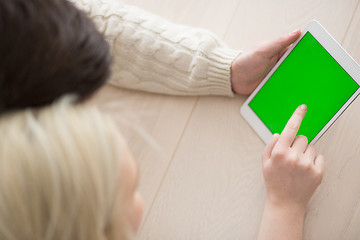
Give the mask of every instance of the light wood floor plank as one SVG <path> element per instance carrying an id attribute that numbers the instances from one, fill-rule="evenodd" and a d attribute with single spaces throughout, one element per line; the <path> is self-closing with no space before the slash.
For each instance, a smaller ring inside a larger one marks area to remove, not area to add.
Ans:
<path id="1" fill-rule="evenodd" d="M 303 29 L 310 21 L 316 19 L 330 32 L 337 41 L 342 42 L 344 38 L 358 1 L 356 0 L 293 0 L 289 1 L 283 0 L 261 0 L 249 1 L 243 0 L 237 9 L 238 11 L 231 23 L 225 37 L 226 42 L 232 47 L 243 49 L 252 45 L 257 41 L 261 41 L 275 38 L 284 34 L 288 33 L 297 28 Z"/>
<path id="2" fill-rule="evenodd" d="M 196 97 L 174 97 L 143 93 L 125 90 L 114 87 L 107 84 L 92 100 L 106 112 L 108 112 L 119 121 L 119 125 L 122 133 L 128 142 L 129 147 L 139 165 L 140 173 L 140 177 L 139 190 L 144 200 L 145 204 L 144 216 L 146 216 L 155 197 L 172 158 L 174 152 L 182 135 L 195 103 Z"/>
<path id="3" fill-rule="evenodd" d="M 134 118 L 137 118 L 138 126 L 133 128 L 141 127 L 146 132 L 153 137 L 153 141 L 160 146 L 160 153 L 142 136 L 133 131 L 128 131 L 124 130 L 124 134 L 129 141 L 129 145 L 134 155 L 140 166 L 141 177 L 140 184 L 140 192 L 144 198 L 145 206 L 144 221 L 160 186 L 162 180 L 167 170 L 177 146 L 188 121 L 191 115 L 194 105 L 197 101 L 197 97 L 175 97 L 158 95 L 124 90 L 109 86 L 105 86 L 92 100 L 103 108 L 111 102 L 114 108 L 110 110 L 114 116 L 121 114 L 130 115 Z M 225 33 L 225 26 L 227 26 L 238 3 L 238 0 L 226 0 L 220 6 L 217 0 L 213 0 L 209 1 L 205 0 L 194 1 L 188 0 L 174 0 L 170 1 L 158 0 L 149 1 L 147 0 L 125 0 L 123 2 L 137 6 L 152 13 L 156 14 L 168 20 L 181 24 L 187 24 L 192 23 L 193 26 L 207 28 L 222 37 Z"/>
<path id="4" fill-rule="evenodd" d="M 189 0 L 124 0 L 125 3 L 134 5 L 179 24 L 183 24 L 198 27 L 205 28 L 211 31 L 221 37 L 223 37 L 240 1 L 238 0 L 195 0 L 197 1 Z"/>
<path id="5" fill-rule="evenodd" d="M 351 143 L 351 148 L 349 154 L 353 156 L 353 161 L 349 163 L 343 171 L 343 175 L 347 175 L 347 179 L 345 179 L 345 187 L 355 190 L 351 193 L 348 194 L 354 197 L 351 197 L 356 201 L 352 203 L 354 213 L 352 218 L 348 225 L 346 236 L 344 239 L 349 240 L 355 240 L 360 239 L 360 179 L 359 175 L 360 163 L 360 152 L 359 139 L 360 131 L 358 125 L 360 121 L 360 99 L 358 98 L 355 106 L 352 107 L 356 109 L 351 117 L 351 121 L 354 121 L 354 123 L 348 127 L 353 127 L 352 130 L 355 133 L 353 137 L 349 142 Z M 359 1 L 356 13 L 353 19 L 350 27 L 344 42 L 344 46 L 347 50 L 358 63 L 360 63 L 360 41 L 359 37 L 360 21 L 360 1 Z M 350 141 L 354 139 L 358 140 L 354 143 Z M 344 120 L 346 125 L 347 125 L 348 121 Z"/>
<path id="6" fill-rule="evenodd" d="M 245 98 L 240 96 L 234 99 L 209 97 L 199 99 L 162 186 L 140 235 L 140 239 L 254 239 L 258 230 L 265 193 L 262 176 L 260 158 L 264 145 L 257 136 L 239 115 L 239 109 Z M 360 167 L 357 167 L 360 145 L 358 123 L 360 119 L 358 115 L 359 101 L 357 100 L 331 128 L 317 144 L 318 148 L 326 157 L 327 166 L 324 180 L 313 199 L 307 214 L 305 226 L 305 239 L 340 239 L 344 238 L 359 198 L 352 194 L 360 189 L 360 181 L 352 180 Z M 239 47 L 249 45 L 257 40 L 275 37 L 285 33 L 296 27 L 304 27 L 310 19 L 317 18 L 340 43 L 344 39 L 357 5 L 357 1 L 259 1 L 241 1 L 226 37 L 227 42 Z M 354 55 L 360 54 L 354 50 Z"/>
<path id="7" fill-rule="evenodd" d="M 243 127 L 246 123 L 239 115 L 238 110 L 245 97 L 237 97 L 234 105 L 234 99 L 224 98 L 218 98 L 210 104 L 205 101 L 199 101 L 197 109 L 192 116 L 182 141 L 151 212 L 139 239 L 254 239 L 261 215 L 264 192 L 259 155 L 263 148 L 262 142 L 252 131 L 249 127 Z M 205 115 L 209 119 L 203 119 Z"/>
<path id="8" fill-rule="evenodd" d="M 358 173 L 360 168 L 360 140 L 359 138 L 360 128 L 358 124 L 360 121 L 360 100 L 358 97 L 349 108 L 342 115 L 338 120 L 321 139 L 318 144 L 318 148 L 326 157 L 327 166 L 323 182 L 313 199 L 305 223 L 305 237 L 308 239 L 345 239 L 348 235 L 351 228 L 357 236 L 355 240 L 360 238 L 358 227 L 354 227 L 353 223 L 356 212 L 359 206 L 360 194 L 360 177 Z M 342 45 L 355 60 L 360 62 L 360 52 L 358 34 L 358 28 L 360 24 L 359 17 L 359 8 L 357 2 L 356 13 L 351 16 L 351 22 L 349 27 L 346 31 Z"/>

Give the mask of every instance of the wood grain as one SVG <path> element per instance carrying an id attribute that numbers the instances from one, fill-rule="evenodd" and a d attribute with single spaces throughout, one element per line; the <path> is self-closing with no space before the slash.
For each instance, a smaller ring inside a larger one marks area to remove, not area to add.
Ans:
<path id="1" fill-rule="evenodd" d="M 310 21 L 316 19 L 330 32 L 337 41 L 342 42 L 357 4 L 358 0 L 347 0 L 343 1 L 339 0 L 294 0 L 290 1 L 278 0 L 269 1 L 265 0 L 257 0 L 253 1 L 242 1 L 234 18 L 231 22 L 225 38 L 231 47 L 243 49 L 252 45 L 256 42 L 274 38 L 288 33 L 297 28 L 303 29 Z"/>
<path id="2" fill-rule="evenodd" d="M 239 108 L 245 97 L 236 97 L 237 104 L 232 104 L 235 99 L 223 98 L 218 98 L 210 104 L 205 101 L 200 101 L 197 106 L 197 111 L 193 114 L 186 131 L 158 195 L 154 205 L 139 239 L 254 239 L 261 215 L 264 195 L 264 188 L 259 157 L 264 145 L 249 127 L 242 127 L 246 124 L 239 114 Z"/>
<path id="3" fill-rule="evenodd" d="M 140 239 L 255 239 L 258 230 L 265 195 L 261 169 L 260 158 L 264 145 L 257 136 L 239 115 L 239 109 L 245 98 L 239 97 L 233 99 L 212 97 L 207 97 L 199 99 L 169 168 L 149 215 L 139 236 Z M 305 239 L 342 239 L 350 233 L 349 226 L 356 220 L 353 215 L 358 208 L 360 184 L 358 176 L 359 148 L 359 99 L 353 104 L 318 142 L 317 147 L 326 157 L 326 172 L 323 183 L 313 198 L 307 213 L 304 233 Z M 312 19 L 317 18 L 340 43 L 345 37 L 356 38 L 355 30 L 347 32 L 350 25 L 354 24 L 353 17 L 359 1 L 263 1 L 256 1 L 240 1 L 235 14 L 225 34 L 226 41 L 236 47 L 248 46 L 257 40 L 272 38 L 285 33 L 296 27 L 303 27 Z M 351 44 L 344 47 L 354 56 L 360 54 L 358 49 L 351 50 Z"/>
<path id="4" fill-rule="evenodd" d="M 144 221 L 172 159 L 174 153 L 197 101 L 197 97 L 176 97 L 144 93 L 116 88 L 109 85 L 106 86 L 94 96 L 93 102 L 103 108 L 110 112 L 116 117 L 122 119 L 125 114 L 125 121 L 132 126 L 122 126 L 123 133 L 128 141 L 131 150 L 140 167 L 141 177 L 139 190 L 144 199 L 145 205 Z M 126 0 L 122 2 L 137 6 L 171 21 L 181 24 L 189 24 L 188 16 L 192 16 L 190 19 L 194 26 L 202 27 L 211 30 L 220 36 L 224 35 L 225 31 L 224 25 L 227 25 L 232 16 L 227 14 L 234 11 L 237 4 L 237 0 L 230 0 L 226 1 L 220 6 L 218 1 L 214 0 L 210 1 L 201 0 L 196 2 L 179 0 L 166 1 L 160 0 L 147 1 L 143 0 Z M 138 132 L 130 129 L 140 129 L 140 133 Z M 205 9 L 200 8 L 207 5 Z"/>
<path id="5" fill-rule="evenodd" d="M 349 108 L 342 115 L 318 143 L 318 148 L 326 157 L 326 163 L 327 165 L 324 179 L 322 184 L 318 190 L 309 209 L 305 224 L 305 235 L 307 239 L 360 239 L 359 225 L 356 226 L 356 217 L 359 210 L 360 192 L 360 175 L 358 174 L 360 167 L 360 137 L 359 139 L 360 129 L 359 125 L 360 119 L 360 100 L 358 97 Z M 352 20 L 342 45 L 356 61 L 360 62 L 360 52 L 358 34 L 360 23 L 359 5 L 357 5 L 357 11 Z"/>
<path id="6" fill-rule="evenodd" d="M 122 133 L 128 142 L 129 147 L 139 165 L 140 171 L 140 179 L 139 190 L 145 202 L 145 211 L 144 215 L 146 215 L 152 202 L 155 197 L 162 180 L 170 163 L 172 156 L 181 137 L 188 121 L 195 103 L 196 97 L 175 97 L 151 94 L 125 90 L 107 84 L 100 92 L 96 94 L 92 101 L 105 111 L 110 113 L 118 122 Z"/>
<path id="7" fill-rule="evenodd" d="M 354 109 L 351 117 L 353 122 L 353 124 L 349 126 L 353 128 L 348 131 L 353 131 L 353 139 L 347 140 L 351 148 L 349 154 L 353 157 L 353 161 L 346 167 L 347 173 L 343 169 L 343 174 L 347 174 L 348 178 L 345 186 L 351 190 L 353 190 L 349 197 L 350 197 L 357 201 L 353 205 L 353 214 L 352 218 L 349 223 L 347 229 L 346 237 L 343 239 L 350 240 L 355 240 L 360 239 L 360 179 L 358 170 L 360 169 L 360 155 L 359 138 L 360 132 L 359 128 L 360 116 L 360 110 L 359 96 L 356 101 L 356 105 L 352 106 Z M 360 41 L 359 37 L 360 21 L 360 1 L 353 19 L 345 39 L 344 43 L 344 47 L 352 56 L 360 64 Z M 355 139 L 357 140 L 354 142 L 350 142 Z"/>
<path id="8" fill-rule="evenodd" d="M 211 31 L 221 37 L 223 37 L 227 29 L 227 27 L 231 21 L 239 2 L 238 0 L 225 0 L 221 1 L 217 0 L 199 0 L 195 1 L 187 0 L 150 0 L 152 1 L 144 0 L 125 0 L 123 2 L 137 6 L 143 9 L 179 24 L 183 24 L 198 27 L 205 28 Z"/>

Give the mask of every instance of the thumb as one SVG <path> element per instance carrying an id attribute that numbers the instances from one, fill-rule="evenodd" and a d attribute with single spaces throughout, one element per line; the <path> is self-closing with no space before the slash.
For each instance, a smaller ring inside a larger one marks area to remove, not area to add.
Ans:
<path id="1" fill-rule="evenodd" d="M 297 40 L 301 34 L 301 30 L 297 29 L 291 33 L 284 36 L 280 37 L 272 42 L 270 45 L 271 50 L 271 54 L 274 55 L 278 54 L 281 52 Z"/>
<path id="2" fill-rule="evenodd" d="M 265 161 L 269 159 L 270 159 L 272 151 L 276 144 L 278 140 L 280 135 L 276 133 L 275 133 L 267 144 L 264 151 L 263 156 L 263 161 Z"/>
<path id="3" fill-rule="evenodd" d="M 321 174 L 321 176 L 323 176 L 325 167 L 325 163 L 324 156 L 319 154 L 315 159 L 314 162 L 315 167 L 319 174 Z"/>

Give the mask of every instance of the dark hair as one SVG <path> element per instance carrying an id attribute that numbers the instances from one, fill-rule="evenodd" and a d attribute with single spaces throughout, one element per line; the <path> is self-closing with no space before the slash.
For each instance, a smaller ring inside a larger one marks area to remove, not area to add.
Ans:
<path id="1" fill-rule="evenodd" d="M 35 107 L 47 105 L 65 94 L 76 94 L 80 101 L 88 97 L 104 84 L 110 74 L 111 57 L 108 45 L 104 37 L 86 15 L 66 0 L 0 0 L 0 113 L 7 111 L 30 107 Z"/>

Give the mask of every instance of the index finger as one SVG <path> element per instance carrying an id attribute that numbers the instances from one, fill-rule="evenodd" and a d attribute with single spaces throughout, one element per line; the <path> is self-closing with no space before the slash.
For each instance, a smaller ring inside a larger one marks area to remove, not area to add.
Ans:
<path id="1" fill-rule="evenodd" d="M 295 111 L 292 116 L 287 123 L 281 134 L 279 138 L 278 143 L 284 146 L 290 147 L 295 139 L 300 126 L 303 119 L 306 113 L 307 109 L 306 105 L 304 104 L 298 107 Z"/>

